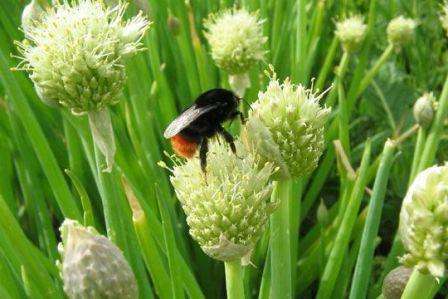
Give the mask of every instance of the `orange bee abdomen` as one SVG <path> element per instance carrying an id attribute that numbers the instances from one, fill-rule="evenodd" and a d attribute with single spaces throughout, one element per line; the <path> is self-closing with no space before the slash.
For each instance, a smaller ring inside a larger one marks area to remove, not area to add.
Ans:
<path id="1" fill-rule="evenodd" d="M 179 134 L 178 134 L 170 138 L 172 146 L 172 147 L 175 153 L 180 156 L 187 158 L 192 158 L 196 152 L 198 145 L 196 142 L 188 140 Z"/>

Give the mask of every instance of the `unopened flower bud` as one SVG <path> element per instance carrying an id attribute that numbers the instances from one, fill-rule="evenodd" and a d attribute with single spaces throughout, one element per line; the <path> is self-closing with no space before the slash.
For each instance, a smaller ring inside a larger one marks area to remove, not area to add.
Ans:
<path id="1" fill-rule="evenodd" d="M 64 290 L 69 298 L 124 298 L 133 299 L 138 298 L 138 291 L 135 277 L 128 263 L 119 248 L 113 244 L 110 240 L 99 234 L 93 227 L 85 227 L 73 220 L 65 220 L 61 227 L 62 244 L 59 248 L 62 256 L 61 272 L 64 285 Z"/>
<path id="2" fill-rule="evenodd" d="M 447 260 L 448 244 L 448 231 L 446 228 L 448 224 L 448 166 L 434 166 L 429 168 L 418 174 L 408 191 L 403 201 L 400 216 L 400 223 L 399 230 L 401 239 L 407 253 L 400 260 L 405 266 L 414 267 L 424 274 L 430 274 L 435 277 L 444 277 Z"/>
<path id="3" fill-rule="evenodd" d="M 413 19 L 403 17 L 402 15 L 391 20 L 387 28 L 387 33 L 389 42 L 397 48 L 399 49 L 413 39 L 414 35 L 414 31 L 417 24 Z"/>
<path id="4" fill-rule="evenodd" d="M 325 142 L 324 137 L 324 127 L 331 109 L 321 107 L 319 101 L 323 95 L 299 85 L 293 85 L 288 78 L 281 84 L 273 74 L 266 91 L 259 93 L 257 101 L 253 104 L 248 123 L 242 134 L 244 143 L 262 157 L 262 161 L 272 162 L 280 170 L 278 174 L 282 180 L 292 177 L 300 177 L 308 175 L 314 170 L 323 151 Z M 259 140 L 263 136 L 264 140 Z"/>
<path id="5" fill-rule="evenodd" d="M 403 266 L 399 266 L 387 274 L 383 282 L 382 293 L 385 299 L 400 299 L 403 292 L 412 273 L 412 268 L 408 268 Z"/>
<path id="6" fill-rule="evenodd" d="M 354 16 L 341 21 L 336 24 L 336 31 L 335 33 L 341 42 L 344 50 L 345 51 L 350 53 L 355 51 L 358 49 L 365 37 L 367 26 L 365 25 L 361 16 Z"/>
<path id="7" fill-rule="evenodd" d="M 240 260 L 244 264 L 248 262 L 252 251 L 276 205 L 270 201 L 272 186 L 269 180 L 274 168 L 272 164 L 267 163 L 260 168 L 256 157 L 251 153 L 245 151 L 243 147 L 237 140 L 236 144 L 238 157 L 222 142 L 212 141 L 208 152 L 206 174 L 202 170 L 198 159 L 189 159 L 184 164 L 178 161 L 172 171 L 171 181 L 177 196 L 187 217 L 191 235 L 199 244 L 205 253 L 214 258 L 223 261 L 229 261 Z"/>
<path id="8" fill-rule="evenodd" d="M 434 115 L 434 109 L 436 101 L 432 93 L 426 93 L 416 101 L 413 108 L 413 112 L 414 118 L 419 125 L 425 128 L 430 126 L 432 122 Z"/>
<path id="9" fill-rule="evenodd" d="M 328 219 L 329 215 L 328 210 L 323 200 L 322 199 L 317 209 L 317 214 L 316 212 L 317 220 L 320 224 L 325 225 L 328 223 Z"/>

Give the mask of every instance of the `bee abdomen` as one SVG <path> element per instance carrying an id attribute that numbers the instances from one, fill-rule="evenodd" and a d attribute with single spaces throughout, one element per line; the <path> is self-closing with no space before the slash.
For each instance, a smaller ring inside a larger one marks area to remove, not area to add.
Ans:
<path id="1" fill-rule="evenodd" d="M 170 138 L 172 146 L 172 147 L 175 153 L 180 156 L 187 158 L 192 158 L 196 152 L 198 146 L 197 142 L 188 140 L 180 134 L 178 134 Z"/>

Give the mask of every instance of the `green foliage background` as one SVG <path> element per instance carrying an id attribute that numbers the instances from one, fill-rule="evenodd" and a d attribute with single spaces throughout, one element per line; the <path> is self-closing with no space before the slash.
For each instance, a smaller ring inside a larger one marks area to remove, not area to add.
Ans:
<path id="1" fill-rule="evenodd" d="M 244 98 L 252 103 L 269 79 L 263 74 L 269 63 L 273 65 L 280 78 L 291 77 L 294 82 L 310 86 L 314 77 L 327 88 L 333 82 L 342 51 L 334 35 L 335 21 L 352 14 L 362 14 L 371 24 L 369 34 L 360 51 L 352 56 L 343 82 L 348 94 L 357 87 L 364 74 L 369 70 L 387 46 L 386 23 L 399 14 L 418 20 L 415 39 L 400 52 L 394 53 L 382 67 L 373 81 L 357 100 L 350 119 L 350 163 L 356 168 L 361 160 L 367 137 L 372 141 L 372 162 L 377 161 L 387 138 L 395 138 L 413 126 L 412 104 L 424 91 L 433 91 L 438 99 L 448 70 L 445 34 L 438 20 L 441 1 L 397 0 L 244 0 L 240 1 L 218 0 L 131 0 L 128 12 L 129 16 L 142 8 L 153 23 L 144 40 L 146 50 L 130 60 L 127 65 L 128 80 L 121 102 L 113 108 L 113 122 L 118 149 L 116 158 L 117 164 L 112 174 L 103 174 L 98 167 L 104 162 L 94 149 L 86 117 L 76 117 L 65 111 L 45 106 L 37 97 L 26 73 L 10 71 L 18 62 L 14 42 L 24 37 L 19 28 L 21 12 L 26 3 L 21 0 L 1 0 L 0 5 L 0 298 L 44 297 L 59 298 L 64 297 L 55 261 L 59 258 L 56 245 L 59 240 L 58 226 L 65 217 L 83 220 L 111 238 L 124 252 L 137 277 L 142 298 L 172 298 L 173 274 L 177 272 L 187 296 L 194 298 L 221 298 L 225 296 L 224 265 L 207 257 L 189 236 L 184 216 L 169 184 L 167 172 L 156 165 L 167 157 L 162 152 L 171 150 L 162 133 L 167 124 L 202 92 L 217 86 L 228 87 L 227 75 L 215 67 L 202 31 L 202 22 L 208 13 L 236 5 L 259 11 L 260 17 L 266 20 L 263 30 L 268 37 L 266 61 L 250 70 L 252 85 Z M 320 252 L 311 256 L 310 249 L 317 244 L 331 246 L 332 239 L 324 238 L 323 233 L 336 217 L 338 206 L 342 201 L 340 177 L 345 175 L 337 166 L 334 158 L 319 167 L 327 176 L 314 175 L 296 184 L 296 200 L 302 199 L 302 219 L 299 231 L 292 232 L 298 243 L 292 246 L 293 284 L 296 298 L 312 298 L 316 293 L 327 253 Z M 413 157 L 415 137 L 400 145 L 391 170 L 381 222 L 373 272 L 369 289 L 371 298 L 377 297 L 386 259 L 394 240 L 401 201 L 406 191 Z M 268 231 L 260 241 L 253 259 L 254 267 L 246 267 L 244 275 L 247 297 L 267 298 L 269 291 L 269 261 L 266 256 L 270 236 Z M 369 196 L 365 195 L 338 280 L 338 289 L 333 291 L 334 299 L 348 296 L 365 214 L 362 210 L 368 205 Z M 145 223 L 135 228 L 123 185 L 123 180 L 131 188 L 145 213 Z M 316 222 L 316 209 L 321 198 L 329 210 L 329 225 Z M 446 136 L 443 132 L 436 162 L 448 160 Z M 372 163 L 367 186 L 372 186 L 378 164 Z M 147 247 L 139 245 L 139 232 L 146 236 Z M 114 221 L 106 230 L 105 214 Z M 170 271 L 169 261 L 174 262 L 177 271 Z M 178 28 L 173 28 L 173 17 L 178 21 Z M 297 208 L 294 215 L 298 220 L 301 210 Z M 333 149 L 329 137 L 327 153 Z M 322 184 L 312 184 L 323 177 Z M 148 255 L 158 261 L 147 261 Z"/>

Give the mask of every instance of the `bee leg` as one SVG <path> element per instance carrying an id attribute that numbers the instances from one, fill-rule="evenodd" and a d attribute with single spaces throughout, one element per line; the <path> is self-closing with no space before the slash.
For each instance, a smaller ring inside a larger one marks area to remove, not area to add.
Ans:
<path id="1" fill-rule="evenodd" d="M 220 127 L 218 131 L 219 133 L 225 140 L 229 145 L 232 151 L 236 156 L 236 147 L 235 145 L 233 136 L 222 127 Z"/>
<path id="2" fill-rule="evenodd" d="M 246 123 L 246 119 L 244 115 L 241 111 L 237 111 L 237 113 L 239 116 L 242 124 L 245 124 Z"/>
<path id="3" fill-rule="evenodd" d="M 236 111 L 232 114 L 231 118 L 231 120 L 232 118 L 231 123 L 235 117 L 239 116 L 240 119 L 242 124 L 245 124 L 246 123 L 246 119 L 244 115 L 241 111 Z"/>
<path id="4" fill-rule="evenodd" d="M 208 140 L 207 138 L 203 138 L 201 142 L 199 155 L 201 168 L 201 169 L 205 175 L 206 173 L 207 160 L 208 144 Z"/>

